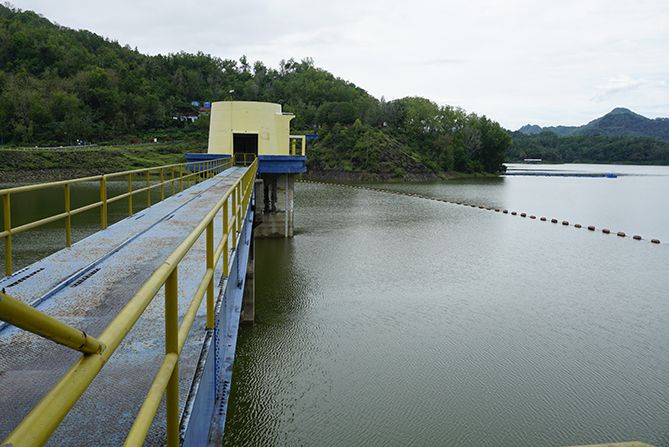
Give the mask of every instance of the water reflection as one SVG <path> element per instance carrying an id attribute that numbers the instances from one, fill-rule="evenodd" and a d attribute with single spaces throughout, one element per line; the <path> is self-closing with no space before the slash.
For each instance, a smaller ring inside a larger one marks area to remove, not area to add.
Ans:
<path id="1" fill-rule="evenodd" d="M 415 198 L 324 186 L 298 184 L 296 214 L 300 234 L 290 241 L 257 241 L 257 325 L 242 331 L 235 370 L 225 445 L 481 445 L 485 446 L 558 445 L 639 439 L 662 446 L 669 393 L 666 320 L 669 314 L 666 298 L 668 248 L 519 218 Z M 433 185 L 387 185 L 400 189 L 482 198 L 490 201 L 515 200 L 511 193 L 485 194 L 516 179 Z"/>

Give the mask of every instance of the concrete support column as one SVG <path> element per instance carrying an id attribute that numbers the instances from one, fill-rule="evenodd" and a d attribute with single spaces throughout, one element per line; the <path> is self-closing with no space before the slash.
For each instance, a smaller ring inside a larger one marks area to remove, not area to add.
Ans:
<path id="1" fill-rule="evenodd" d="M 284 237 L 293 237 L 294 233 L 293 219 L 294 213 L 294 193 L 295 175 L 285 175 L 285 220 L 286 218 Z"/>
<path id="2" fill-rule="evenodd" d="M 258 225 L 256 231 L 256 237 L 263 238 L 278 238 L 293 237 L 294 233 L 294 196 L 295 174 L 262 174 L 262 186 L 258 185 L 256 189 L 257 195 L 258 212 L 257 219 Z"/>

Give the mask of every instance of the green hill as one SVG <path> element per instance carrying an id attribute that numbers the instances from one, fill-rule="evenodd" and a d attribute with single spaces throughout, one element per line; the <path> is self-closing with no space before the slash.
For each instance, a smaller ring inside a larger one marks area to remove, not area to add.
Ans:
<path id="1" fill-rule="evenodd" d="M 616 108 L 605 115 L 579 127 L 556 126 L 543 128 L 535 125 L 525 125 L 513 134 L 513 142 L 507 153 L 507 161 L 521 161 L 526 158 L 539 158 L 545 161 L 566 163 L 575 162 L 658 164 L 669 164 L 669 119 L 665 118 L 650 119 L 624 108 Z"/>
<path id="2" fill-rule="evenodd" d="M 507 161 L 521 161 L 527 158 L 540 159 L 546 162 L 569 163 L 577 162 L 586 163 L 620 163 L 669 165 L 669 142 L 662 141 L 654 138 L 646 137 L 579 135 L 563 137 L 551 132 L 544 132 L 533 135 L 526 135 L 515 131 L 513 135 L 513 142 L 507 153 Z"/>
<path id="3" fill-rule="evenodd" d="M 651 137 L 665 141 L 669 141 L 669 119 L 663 118 L 650 119 L 624 108 L 617 108 L 602 117 L 596 119 L 578 129 L 576 134 L 581 135 L 614 136 L 628 136 Z"/>
<path id="4" fill-rule="evenodd" d="M 525 125 L 516 132 L 527 135 L 534 135 L 544 132 L 551 132 L 561 136 L 613 136 L 646 137 L 656 138 L 665 141 L 669 141 L 669 118 L 662 118 L 650 119 L 625 108 L 615 108 L 604 116 L 597 118 L 582 126 L 564 126 L 542 127 L 535 125 Z"/>
<path id="5" fill-rule="evenodd" d="M 208 117 L 204 113 L 193 124 L 178 118 L 199 113 L 191 105 L 191 101 L 244 100 L 278 102 L 295 115 L 294 130 L 319 133 L 319 141 L 310 149 L 309 166 L 314 175 L 345 174 L 354 177 L 436 177 L 450 171 L 495 172 L 500 169 L 511 137 L 495 122 L 450 106 L 442 107 L 424 98 L 405 98 L 389 102 L 375 98 L 359 87 L 315 66 L 312 60 L 285 60 L 275 69 L 258 62 L 251 65 L 244 56 L 238 61 L 218 58 L 203 53 L 148 56 L 88 31 L 78 31 L 59 26 L 33 12 L 0 6 L 0 146 L 71 145 L 77 141 L 122 143 L 147 141 L 158 135 L 161 140 L 189 140 L 201 145 L 207 139 Z"/>

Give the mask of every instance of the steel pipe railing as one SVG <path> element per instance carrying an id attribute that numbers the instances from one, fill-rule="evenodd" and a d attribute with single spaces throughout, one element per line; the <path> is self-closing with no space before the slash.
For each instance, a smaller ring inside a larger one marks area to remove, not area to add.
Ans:
<path id="1" fill-rule="evenodd" d="M 146 309 L 160 289 L 164 287 L 165 295 L 165 355 L 125 442 L 129 447 L 142 445 L 159 407 L 163 394 L 166 394 L 167 440 L 168 447 L 176 447 L 179 443 L 179 413 L 178 380 L 179 356 L 194 322 L 198 310 L 206 294 L 207 328 L 213 328 L 215 321 L 213 301 L 214 270 L 223 257 L 223 276 L 228 276 L 231 255 L 235 251 L 228 248 L 230 238 L 234 249 L 240 236 L 241 221 L 249 210 L 258 164 L 255 159 L 242 175 L 179 245 L 154 272 L 105 329 L 95 341 L 99 343 L 101 349 L 83 355 L 11 433 L 1 446 L 40 446 L 46 443 L 53 432 L 82 395 Z M 205 272 L 180 324 L 178 322 L 178 265 L 204 233 L 206 247 Z M 220 213 L 223 217 L 222 239 L 214 250 L 214 221 Z M 45 315 L 30 307 L 20 318 L 33 322 Z M 8 321 L 10 317 L 0 308 L 0 319 Z M 23 324 L 27 330 L 35 331 L 29 324 Z"/>
<path id="2" fill-rule="evenodd" d="M 180 190 L 184 191 L 184 179 L 189 187 L 193 177 L 196 183 L 201 176 L 208 178 L 234 165 L 234 157 L 230 159 L 217 159 L 198 162 L 192 162 L 118 172 L 95 176 L 1 189 L 3 216 L 3 227 L 0 232 L 0 238 L 4 240 L 5 252 L 5 275 L 9 276 L 13 273 L 12 250 L 12 236 L 34 228 L 65 219 L 65 246 L 70 247 L 72 243 L 72 216 L 96 208 L 100 208 L 100 228 L 105 229 L 108 225 L 108 204 L 127 198 L 128 202 L 128 217 L 133 215 L 133 195 L 146 193 L 147 199 L 147 207 L 151 205 L 151 193 L 153 188 L 160 188 L 160 201 L 165 199 L 165 182 L 172 182 L 172 194 L 175 193 L 176 172 L 179 173 Z M 11 212 L 11 196 L 21 193 L 63 187 L 64 201 L 64 212 L 12 227 Z M 72 186 L 83 182 L 99 182 L 99 201 L 76 208 L 71 210 Z M 119 177 L 127 177 L 127 192 L 108 198 L 108 181 Z M 143 174 L 146 179 L 146 187 L 133 190 L 132 176 L 138 177 Z M 159 180 L 156 184 L 150 183 L 152 174 L 158 174 Z M 171 179 L 166 179 L 164 174 L 166 169 L 170 169 L 173 174 Z"/>

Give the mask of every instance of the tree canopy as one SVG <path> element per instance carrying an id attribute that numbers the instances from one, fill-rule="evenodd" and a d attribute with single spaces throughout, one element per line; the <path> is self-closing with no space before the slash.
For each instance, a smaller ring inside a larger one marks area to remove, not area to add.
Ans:
<path id="1" fill-rule="evenodd" d="M 539 158 L 545 161 L 563 163 L 579 162 L 590 163 L 625 163 L 648 164 L 669 164 L 669 143 L 648 137 L 614 136 L 560 136 L 552 132 L 544 132 L 533 135 L 526 135 L 515 131 L 513 135 L 513 143 L 507 152 L 507 158 L 511 161 L 521 161 L 526 158 Z"/>
<path id="2" fill-rule="evenodd" d="M 179 129 L 197 134 L 206 139 L 208 121 L 204 119 L 189 123 L 173 119 L 176 112 L 190 107 L 191 101 L 243 100 L 281 103 L 286 111 L 295 113 L 293 130 L 319 133 L 319 139 L 309 157 L 310 169 L 375 172 L 395 176 L 410 172 L 480 171 L 495 172 L 499 170 L 511 138 L 496 122 L 458 108 L 439 105 L 425 98 L 412 97 L 389 101 L 375 98 L 359 87 L 315 66 L 313 60 L 285 60 L 275 69 L 258 62 L 251 64 L 244 56 L 237 60 L 221 59 L 210 55 L 182 53 L 149 56 L 87 31 L 77 31 L 56 25 L 36 13 L 0 6 L 0 145 L 66 145 L 76 140 L 126 142 L 160 130 Z"/>

